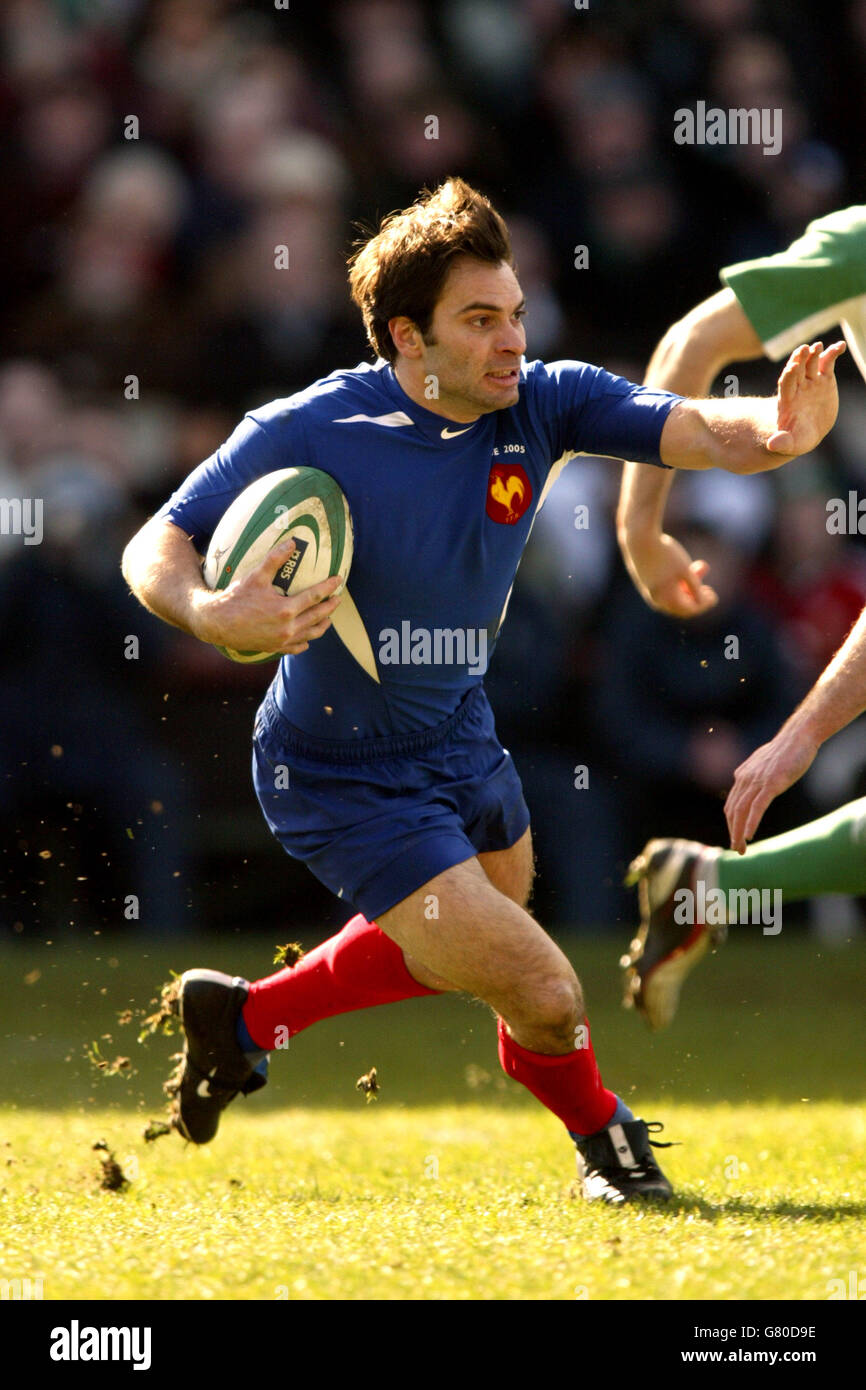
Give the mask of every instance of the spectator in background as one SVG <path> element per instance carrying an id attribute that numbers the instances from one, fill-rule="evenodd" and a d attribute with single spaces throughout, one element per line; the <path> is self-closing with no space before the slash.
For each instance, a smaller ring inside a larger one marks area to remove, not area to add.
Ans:
<path id="1" fill-rule="evenodd" d="M 268 396 L 287 396 L 303 382 L 331 371 L 335 357 L 343 366 L 356 363 L 362 348 L 358 328 L 346 309 L 342 208 L 348 189 L 348 171 L 337 149 L 322 139 L 304 131 L 288 131 L 261 148 L 246 176 L 251 210 L 242 232 L 213 252 L 203 271 L 201 310 L 211 326 L 206 343 L 200 344 L 200 393 L 251 405 Z"/>
<path id="2" fill-rule="evenodd" d="M 385 207 L 409 203 L 420 183 L 436 184 L 456 168 L 465 178 L 507 176 L 507 168 L 496 130 L 482 129 L 472 108 L 463 98 L 451 75 L 446 72 L 420 5 L 410 0 L 354 0 L 340 7 L 336 24 L 349 99 L 358 117 L 357 133 L 351 141 L 351 154 L 361 173 L 360 184 L 375 195 L 371 216 Z"/>
<path id="3" fill-rule="evenodd" d="M 190 212 L 184 227 L 184 244 L 191 271 L 196 269 L 203 252 L 242 229 L 261 189 L 256 186 L 257 170 L 264 150 L 282 137 L 309 130 L 330 141 L 334 134 L 326 106 L 314 87 L 311 74 L 294 51 L 274 45 L 251 44 L 248 37 L 230 61 L 217 68 L 190 104 L 191 147 L 189 152 L 192 193 Z"/>
<path id="4" fill-rule="evenodd" d="M 815 457 L 800 470 L 775 480 L 778 501 L 773 537 L 767 561 L 756 568 L 752 582 L 753 591 L 776 627 L 801 682 L 810 687 L 841 645 L 866 603 L 866 560 L 861 547 L 833 532 L 828 519 L 827 501 L 840 493 L 830 471 Z"/>
<path id="5" fill-rule="evenodd" d="M 191 925 L 185 845 L 189 838 L 184 787 L 172 755 L 154 740 L 151 720 L 142 714 L 149 684 L 173 638 L 132 602 L 117 572 L 116 555 L 130 523 L 129 504 L 117 458 L 112 468 L 110 441 L 121 442 L 114 418 L 69 411 L 55 380 L 29 363 L 14 363 L 0 373 L 0 457 L 5 457 L 4 497 L 29 497 L 41 506 L 41 543 L 28 545 L 20 535 L 3 535 L 0 556 L 0 808 L 4 823 L 0 924 L 54 932 L 70 925 L 117 929 L 135 921 L 151 932 L 176 933 Z M 78 434 L 106 446 L 102 458 L 68 443 Z M 44 431 L 28 436 L 28 422 L 41 417 Z"/>
<path id="6" fill-rule="evenodd" d="M 37 457 L 61 441 L 66 402 L 55 375 L 39 363 L 23 360 L 5 363 L 0 370 L 0 450 L 7 466 L 21 477 Z"/>
<path id="7" fill-rule="evenodd" d="M 21 352 L 54 362 L 72 380 L 91 389 L 115 390 L 121 401 L 126 376 L 131 373 L 151 389 L 170 389 L 189 376 L 189 359 L 196 349 L 183 295 L 172 282 L 173 244 L 185 209 L 186 181 L 174 162 L 160 150 L 131 146 L 102 156 L 92 168 L 63 241 L 57 280 L 25 308 L 18 325 L 17 339 Z"/>
<path id="8" fill-rule="evenodd" d="M 751 194 L 758 194 L 771 222 L 774 239 L 791 240 L 805 223 L 836 206 L 842 191 L 843 166 L 837 152 L 825 142 L 815 140 L 811 112 L 807 104 L 812 94 L 797 85 L 792 62 L 779 42 L 761 33 L 730 34 L 719 46 L 710 75 L 711 102 L 725 110 L 740 109 L 779 112 L 779 152 L 768 157 L 760 145 L 753 143 L 708 147 L 706 153 L 714 163 L 728 163 L 744 181 Z M 732 246 L 733 259 L 762 253 L 759 246 L 754 252 Z"/>

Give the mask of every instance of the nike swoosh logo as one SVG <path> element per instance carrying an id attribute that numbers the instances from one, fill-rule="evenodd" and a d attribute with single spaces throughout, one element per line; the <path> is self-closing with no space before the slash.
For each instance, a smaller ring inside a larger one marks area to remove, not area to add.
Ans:
<path id="1" fill-rule="evenodd" d="M 441 437 L 444 439 L 450 439 L 468 431 L 472 427 L 471 425 L 458 431 L 451 431 L 444 427 L 441 432 Z"/>

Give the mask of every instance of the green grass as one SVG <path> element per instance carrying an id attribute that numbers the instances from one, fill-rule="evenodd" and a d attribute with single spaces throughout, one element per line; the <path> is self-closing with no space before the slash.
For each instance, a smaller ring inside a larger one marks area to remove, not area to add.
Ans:
<path id="1" fill-rule="evenodd" d="M 43 1276 L 45 1299 L 826 1299 L 829 1281 L 866 1273 L 866 1180 L 863 1173 L 866 1077 L 861 1005 L 866 948 L 858 943 L 830 953 L 807 940 L 736 939 L 696 974 L 672 1031 L 654 1038 L 619 1008 L 615 961 L 622 941 L 569 943 L 589 1000 L 594 1039 L 605 1079 L 680 1145 L 659 1155 L 678 1191 L 668 1210 L 588 1207 L 574 1192 L 574 1153 L 559 1124 L 498 1070 L 492 1021 L 483 1006 L 453 998 L 421 1000 L 328 1021 L 302 1035 L 272 1061 L 272 1083 L 263 1093 L 230 1108 L 216 1143 L 198 1151 L 173 1136 L 145 1144 L 143 1125 L 159 1115 L 172 1040 L 157 1038 L 138 1048 L 135 1025 L 118 1026 L 117 1011 L 145 1006 L 169 969 L 204 963 L 256 976 L 270 969 L 270 943 L 242 938 L 181 946 L 15 945 L 0 952 L 6 999 L 1 1041 L 5 1101 L 0 1110 L 0 1279 Z M 100 1190 L 98 1141 L 104 1139 L 132 1180 L 123 1191 Z M 107 1077 L 84 1054 L 96 1039 L 104 1057 L 131 1056 L 135 1074 Z M 375 1064 L 381 1098 L 366 1105 L 353 1083 Z"/>

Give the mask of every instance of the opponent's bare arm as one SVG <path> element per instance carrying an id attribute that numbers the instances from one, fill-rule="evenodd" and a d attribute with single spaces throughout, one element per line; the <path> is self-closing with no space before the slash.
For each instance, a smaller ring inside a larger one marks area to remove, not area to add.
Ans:
<path id="1" fill-rule="evenodd" d="M 646 464 L 629 462 L 624 465 L 617 516 L 617 535 L 625 564 L 640 594 L 651 607 L 678 617 L 689 617 L 705 611 L 718 601 L 716 593 L 703 582 L 708 566 L 704 560 L 692 560 L 685 549 L 662 529 L 667 498 L 675 475 Z M 686 397 L 706 398 L 717 375 L 729 364 L 762 356 L 763 346 L 734 293 L 726 288 L 699 305 L 668 329 L 653 353 L 644 379 L 647 386 L 669 390 Z"/>
<path id="2" fill-rule="evenodd" d="M 203 641 L 240 650 L 296 654 L 307 649 L 309 642 L 325 633 L 341 596 L 332 597 L 341 580 L 336 575 L 296 595 L 287 596 L 271 583 L 276 570 L 294 549 L 294 540 L 285 540 L 272 549 L 257 569 L 220 591 L 210 591 L 201 578 L 201 561 L 190 538 L 170 521 L 152 519 L 131 539 L 124 552 L 121 571 L 138 600 L 153 614 Z"/>
<path id="3" fill-rule="evenodd" d="M 763 816 L 772 801 L 805 774 L 823 743 L 866 710 L 866 612 L 865 608 L 845 641 L 803 701 L 770 742 L 758 748 L 735 770 L 733 787 L 724 806 L 732 848 L 744 854 L 748 841 L 753 839 Z"/>
<path id="4" fill-rule="evenodd" d="M 813 450 L 834 425 L 838 410 L 838 393 L 835 378 L 835 362 L 847 346 L 842 340 L 825 349 L 821 343 L 801 346 L 792 353 L 779 378 L 777 392 L 772 398 L 685 400 L 673 407 L 663 427 L 659 449 L 661 461 L 676 469 L 704 469 L 715 466 L 736 474 L 749 474 L 775 468 Z"/>
<path id="5" fill-rule="evenodd" d="M 840 341 L 825 349 L 821 343 L 801 346 L 792 353 L 779 379 L 776 396 L 768 398 L 682 401 L 671 410 L 660 437 L 661 460 L 674 468 L 695 470 L 716 467 L 735 473 L 747 474 L 775 468 L 815 449 L 835 422 L 839 406 L 834 363 L 845 349 L 845 343 Z M 631 508 L 632 528 L 620 527 L 621 542 L 631 572 L 644 597 L 654 590 L 653 605 L 678 616 L 692 616 L 716 602 L 714 591 L 702 583 L 707 567 L 703 562 L 693 563 L 684 548 L 661 532 L 661 514 L 666 494 L 664 482 L 645 485 L 643 493 L 644 514 Z"/>

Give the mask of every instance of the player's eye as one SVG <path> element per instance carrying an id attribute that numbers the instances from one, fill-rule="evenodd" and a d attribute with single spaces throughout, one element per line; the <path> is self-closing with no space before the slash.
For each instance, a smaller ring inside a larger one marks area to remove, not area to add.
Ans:
<path id="1" fill-rule="evenodd" d="M 472 326 L 488 327 L 494 320 L 492 315 L 479 315 L 474 317 L 470 322 Z M 520 323 L 526 316 L 527 312 L 527 308 L 522 308 L 515 311 L 511 318 Z"/>

